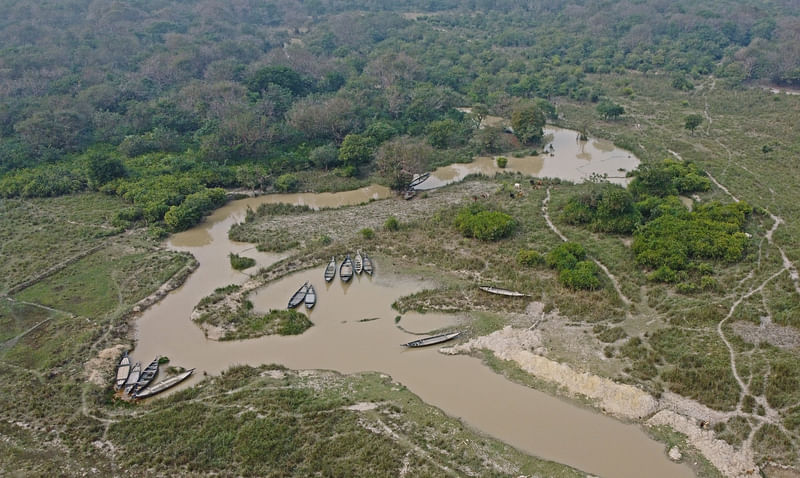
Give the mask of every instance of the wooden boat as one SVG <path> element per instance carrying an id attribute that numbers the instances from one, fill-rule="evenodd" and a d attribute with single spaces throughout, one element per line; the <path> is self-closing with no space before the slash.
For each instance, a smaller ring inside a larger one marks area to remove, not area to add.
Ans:
<path id="1" fill-rule="evenodd" d="M 194 369 L 190 369 L 183 373 L 176 376 L 171 377 L 145 389 L 139 391 L 134 394 L 134 398 L 140 399 L 152 396 L 176 385 L 187 379 L 193 373 Z"/>
<path id="2" fill-rule="evenodd" d="M 348 282 L 353 276 L 353 265 L 349 255 L 349 253 L 341 264 L 339 269 L 339 273 L 340 279 L 344 282 Z"/>
<path id="3" fill-rule="evenodd" d="M 409 188 L 411 189 L 407 189 L 403 194 L 403 198 L 406 200 L 409 200 L 416 196 L 416 190 L 412 188 Z"/>
<path id="4" fill-rule="evenodd" d="M 508 296 L 513 297 L 526 297 L 530 295 L 518 292 L 500 288 L 489 286 L 480 286 L 479 289 L 492 294 Z"/>
<path id="5" fill-rule="evenodd" d="M 368 275 L 372 276 L 374 270 L 374 266 L 372 261 L 365 252 L 363 259 L 363 269 Z"/>
<path id="6" fill-rule="evenodd" d="M 305 306 L 308 309 L 312 309 L 316 302 L 316 293 L 313 285 L 309 284 L 307 292 L 304 298 Z"/>
<path id="7" fill-rule="evenodd" d="M 134 389 L 134 394 L 140 390 L 145 388 L 151 383 L 158 372 L 159 366 L 159 361 L 160 357 L 156 356 L 154 360 L 148 364 L 146 368 L 142 371 Z"/>
<path id="8" fill-rule="evenodd" d="M 413 179 L 411 181 L 408 186 L 409 189 L 412 189 L 421 184 L 425 181 L 430 177 L 430 174 L 431 173 L 427 172 L 420 175 L 415 175 Z"/>
<path id="9" fill-rule="evenodd" d="M 131 370 L 131 366 L 130 359 L 126 350 L 123 354 L 117 367 L 116 377 L 115 384 L 115 389 L 119 389 L 123 387 L 126 382 Z"/>
<path id="10" fill-rule="evenodd" d="M 137 362 L 131 370 L 125 383 L 125 392 L 129 394 L 132 392 L 138 381 L 141 373 L 141 363 Z"/>
<path id="11" fill-rule="evenodd" d="M 362 273 L 363 269 L 363 260 L 359 250 L 357 252 L 354 258 L 354 269 L 355 273 L 360 275 Z"/>
<path id="12" fill-rule="evenodd" d="M 335 257 L 332 257 L 330 262 L 327 266 L 324 273 L 324 278 L 326 282 L 330 282 L 335 276 L 336 268 L 336 264 Z"/>
<path id="13" fill-rule="evenodd" d="M 303 302 L 307 293 L 309 284 L 306 281 L 293 295 L 290 299 L 288 303 L 288 308 L 291 309 L 295 308 Z"/>
<path id="14" fill-rule="evenodd" d="M 459 336 L 462 332 L 453 332 L 455 333 L 444 334 L 428 337 L 409 342 L 401 345 L 408 347 L 420 347 L 432 345 L 448 341 L 453 339 Z"/>

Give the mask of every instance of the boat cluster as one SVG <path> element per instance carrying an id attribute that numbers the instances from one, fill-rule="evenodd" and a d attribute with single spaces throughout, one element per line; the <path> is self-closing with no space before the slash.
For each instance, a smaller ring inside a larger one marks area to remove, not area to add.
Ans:
<path id="1" fill-rule="evenodd" d="M 341 280 L 346 283 L 350 281 L 355 274 L 367 273 L 371 277 L 374 271 L 374 265 L 372 261 L 365 252 L 362 257 L 361 251 L 357 251 L 353 260 L 348 253 L 339 267 L 339 275 Z M 304 302 L 306 309 L 312 309 L 316 303 L 316 292 L 312 284 L 305 282 L 292 296 L 288 303 L 288 309 L 294 309 Z M 337 265 L 335 257 L 332 257 L 324 272 L 324 278 L 326 282 L 332 281 L 336 275 Z"/>
<path id="2" fill-rule="evenodd" d="M 137 399 L 146 398 L 161 392 L 178 384 L 186 379 L 193 373 L 194 369 L 188 370 L 176 376 L 171 377 L 152 385 L 151 384 L 154 379 L 158 374 L 161 357 L 158 356 L 142 370 L 140 361 L 131 366 L 131 361 L 126 351 L 118 362 L 115 384 L 115 389 L 121 391 L 126 397 Z"/>

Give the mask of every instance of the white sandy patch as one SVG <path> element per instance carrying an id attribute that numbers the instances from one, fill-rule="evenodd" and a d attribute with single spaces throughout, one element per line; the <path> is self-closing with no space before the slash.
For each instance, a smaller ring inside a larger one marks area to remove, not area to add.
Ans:
<path id="1" fill-rule="evenodd" d="M 534 352 L 541 349 L 541 338 L 535 330 L 513 329 L 508 326 L 487 336 L 480 337 L 442 351 L 449 354 L 468 353 L 474 350 L 486 349 L 492 351 L 499 359 L 515 361 L 523 370 L 538 378 L 556 383 L 564 388 L 572 395 L 580 395 L 588 397 L 609 414 L 628 419 L 639 419 L 654 413 L 658 408 L 658 401 L 647 393 L 631 385 L 616 383 L 612 380 L 587 373 L 573 370 L 570 366 L 552 361 Z"/>
<path id="2" fill-rule="evenodd" d="M 115 376 L 114 371 L 118 360 L 126 346 L 121 344 L 100 351 L 96 357 L 89 360 L 85 365 L 85 371 L 89 382 L 99 386 L 104 386 L 110 380 L 114 380 Z"/>
<path id="3" fill-rule="evenodd" d="M 733 478 L 758 476 L 758 469 L 754 461 L 752 453 L 749 449 L 737 450 L 725 441 L 715 439 L 713 431 L 701 429 L 694 420 L 688 418 L 668 410 L 662 410 L 648 420 L 647 424 L 652 426 L 665 425 L 687 436 L 689 442 L 696 448 L 725 476 Z"/>

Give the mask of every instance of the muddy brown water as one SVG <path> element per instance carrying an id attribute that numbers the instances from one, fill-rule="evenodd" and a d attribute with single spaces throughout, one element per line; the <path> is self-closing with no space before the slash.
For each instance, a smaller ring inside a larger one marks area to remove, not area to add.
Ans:
<path id="1" fill-rule="evenodd" d="M 508 161 L 504 170 L 496 166 L 496 157 L 479 157 L 470 163 L 457 163 L 442 167 L 432 172 L 431 177 L 420 185 L 417 189 L 428 189 L 440 187 L 451 182 L 460 180 L 471 174 L 480 174 L 492 176 L 502 171 L 519 172 L 528 176 L 558 178 L 575 182 L 580 182 L 587 179 L 594 173 L 607 175 L 609 181 L 619 184 L 626 184 L 628 180 L 624 175 L 638 166 L 639 160 L 632 153 L 616 147 L 613 143 L 600 139 L 591 139 L 587 141 L 579 141 L 577 131 L 550 126 L 545 129 L 545 147 L 549 151 L 552 144 L 552 152 L 541 152 L 536 156 L 515 157 L 504 154 Z"/>
<path id="2" fill-rule="evenodd" d="M 508 380 L 490 370 L 474 357 L 441 355 L 436 348 L 408 349 L 399 345 L 419 337 L 397 327 L 391 305 L 397 298 L 434 285 L 421 278 L 382 272 L 381 258 L 376 258 L 375 276 L 360 275 L 344 285 L 337 276 L 330 284 L 323 280 L 324 265 L 289 275 L 259 290 L 251 297 L 258 311 L 285 307 L 289 297 L 306 279 L 316 286 L 318 305 L 308 313 L 315 326 L 298 337 L 273 336 L 224 343 L 210 340 L 188 319 L 195 304 L 218 287 L 246 281 L 248 275 L 231 269 L 227 255 L 232 251 L 258 260 L 254 270 L 279 260 L 283 255 L 257 252 L 251 244 L 230 241 L 226 234 L 232 224 L 242 221 L 247 207 L 278 202 L 307 205 L 314 208 L 355 204 L 388 196 L 389 190 L 375 186 L 343 193 L 272 195 L 234 201 L 219 209 L 197 227 L 171 237 L 169 247 L 193 253 L 201 265 L 184 284 L 142 314 L 137 321 L 135 360 L 146 362 L 156 355 L 169 356 L 172 365 L 196 368 L 196 374 L 187 384 L 197 383 L 204 373 L 217 374 L 234 364 L 278 363 L 294 369 L 330 369 L 345 373 L 376 371 L 388 374 L 430 404 L 452 416 L 527 453 L 569 465 L 594 474 L 609 477 L 687 477 L 693 475 L 686 466 L 674 464 L 667 459 L 663 445 L 651 440 L 638 426 L 626 424 Z M 399 324 L 412 333 L 426 333 L 438 330 L 457 330 L 462 317 L 439 314 L 412 314 L 404 314 Z"/>

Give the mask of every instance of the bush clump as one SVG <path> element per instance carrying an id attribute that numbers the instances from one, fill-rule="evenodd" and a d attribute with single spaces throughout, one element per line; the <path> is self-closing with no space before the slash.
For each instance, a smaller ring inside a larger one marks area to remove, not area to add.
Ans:
<path id="1" fill-rule="evenodd" d="M 549 252 L 546 257 L 546 262 L 549 267 L 559 270 L 570 269 L 574 267 L 579 262 L 586 258 L 586 252 L 582 245 L 572 242 L 564 242 Z"/>
<path id="2" fill-rule="evenodd" d="M 598 272 L 598 268 L 595 263 L 588 261 L 578 261 L 573 268 L 560 270 L 559 279 L 562 284 L 570 289 L 579 290 L 594 290 L 600 287 L 600 282 L 597 276 Z"/>
<path id="3" fill-rule="evenodd" d="M 516 221 L 509 215 L 498 211 L 490 211 L 483 209 L 479 204 L 473 204 L 460 210 L 457 214 L 455 220 L 455 225 L 461 234 L 466 237 L 470 237 L 485 241 L 495 241 L 509 236 L 515 229 L 517 225 Z"/>
<path id="4" fill-rule="evenodd" d="M 374 230 L 370 228 L 364 228 L 359 231 L 361 235 L 364 239 L 369 240 L 374 238 L 375 234 Z"/>
<path id="5" fill-rule="evenodd" d="M 545 263 L 545 258 L 542 254 L 535 250 L 520 250 L 517 257 L 517 261 L 522 265 L 527 266 L 534 266 L 541 265 Z"/>
<path id="6" fill-rule="evenodd" d="M 243 270 L 251 267 L 255 265 L 256 261 L 252 258 L 241 256 L 237 254 L 233 253 L 229 253 L 230 263 L 233 269 L 238 270 Z"/>
<path id="7" fill-rule="evenodd" d="M 397 231 L 399 228 L 399 222 L 397 218 L 393 216 L 389 216 L 386 220 L 384 224 L 384 228 L 389 231 Z"/>
<path id="8" fill-rule="evenodd" d="M 507 167 L 508 159 L 505 157 L 500 156 L 496 158 L 497 167 L 502 169 Z"/>
<path id="9" fill-rule="evenodd" d="M 596 187 L 586 193 L 574 196 L 569 200 L 562 213 L 562 219 L 569 224 L 585 224 L 595 231 L 612 233 L 629 234 L 642 222 L 642 215 L 637 208 L 631 193 L 620 186 L 611 184 L 604 184 Z"/>

